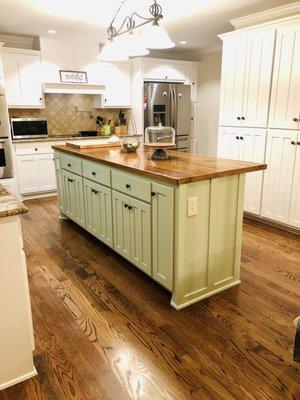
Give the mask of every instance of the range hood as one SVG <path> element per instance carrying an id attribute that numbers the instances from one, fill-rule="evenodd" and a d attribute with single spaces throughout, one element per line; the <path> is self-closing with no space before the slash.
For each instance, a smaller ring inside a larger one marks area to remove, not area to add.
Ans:
<path id="1" fill-rule="evenodd" d="M 105 87 L 105 86 L 100 84 L 82 83 L 77 84 L 75 83 L 44 83 L 44 93 L 50 93 L 73 94 L 83 94 L 100 95 L 104 93 Z"/>

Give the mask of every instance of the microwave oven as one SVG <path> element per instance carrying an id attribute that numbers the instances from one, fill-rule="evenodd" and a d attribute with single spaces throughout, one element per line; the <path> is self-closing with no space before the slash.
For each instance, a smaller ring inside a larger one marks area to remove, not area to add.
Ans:
<path id="1" fill-rule="evenodd" d="M 48 133 L 47 126 L 47 120 L 43 118 L 11 118 L 11 127 L 12 139 L 21 139 L 36 138 L 40 138 L 47 137 Z"/>

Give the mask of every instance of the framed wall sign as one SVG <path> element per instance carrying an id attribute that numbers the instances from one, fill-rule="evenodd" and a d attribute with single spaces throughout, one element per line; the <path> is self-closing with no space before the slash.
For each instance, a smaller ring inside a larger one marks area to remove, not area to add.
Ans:
<path id="1" fill-rule="evenodd" d="M 87 83 L 87 73 L 83 71 L 73 71 L 65 70 L 61 70 L 59 71 L 60 75 L 60 79 L 62 83 Z"/>

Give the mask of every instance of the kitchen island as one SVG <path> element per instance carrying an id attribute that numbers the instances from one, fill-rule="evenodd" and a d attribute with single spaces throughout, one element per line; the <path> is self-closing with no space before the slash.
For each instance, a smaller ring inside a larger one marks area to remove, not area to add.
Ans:
<path id="1" fill-rule="evenodd" d="M 266 165 L 232 160 L 206 157 L 170 151 L 171 160 L 159 161 L 151 161 L 151 151 L 141 148 L 137 153 L 127 154 L 118 148 L 77 149 L 66 146 L 53 146 L 55 153 L 55 160 L 60 212 L 62 218 L 69 218 L 98 238 L 166 288 L 172 293 L 171 306 L 179 309 L 240 283 L 240 266 L 245 173 L 266 169 Z"/>

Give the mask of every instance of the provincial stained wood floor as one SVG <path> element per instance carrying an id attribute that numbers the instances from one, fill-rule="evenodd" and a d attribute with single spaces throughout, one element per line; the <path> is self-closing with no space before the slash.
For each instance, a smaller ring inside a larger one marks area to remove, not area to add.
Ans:
<path id="1" fill-rule="evenodd" d="M 38 376 L 0 393 L 0 400 L 101 400 L 145 400 L 183 400 L 187 399 L 216 400 L 230 399 L 239 400 L 277 400 L 300 399 L 300 364 L 292 361 L 294 330 L 292 323 L 294 317 L 300 314 L 299 293 L 300 276 L 299 265 L 300 244 L 299 237 L 258 223 L 246 221 L 244 225 L 242 260 L 242 284 L 180 311 L 169 306 L 170 294 L 71 221 L 59 221 L 56 198 L 26 202 L 31 212 L 21 217 L 29 276 L 36 344 L 35 359 Z"/>

